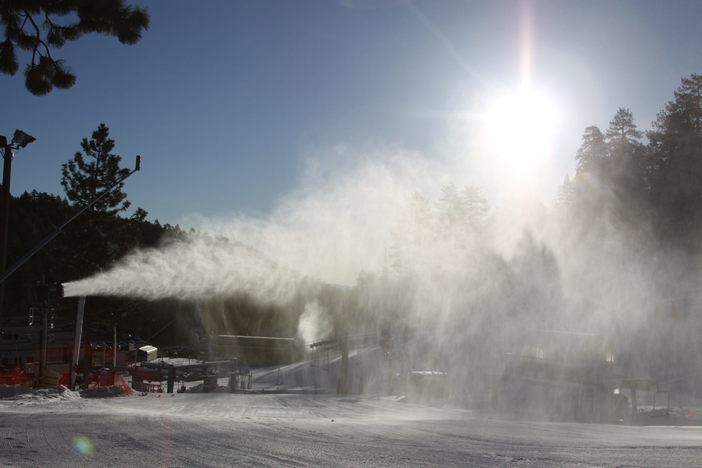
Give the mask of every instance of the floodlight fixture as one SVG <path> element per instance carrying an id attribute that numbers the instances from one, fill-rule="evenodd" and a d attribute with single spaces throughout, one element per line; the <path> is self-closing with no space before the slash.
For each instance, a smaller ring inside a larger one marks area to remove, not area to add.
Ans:
<path id="1" fill-rule="evenodd" d="M 12 141 L 19 148 L 23 148 L 37 139 L 21 130 L 17 129 L 16 128 Z"/>

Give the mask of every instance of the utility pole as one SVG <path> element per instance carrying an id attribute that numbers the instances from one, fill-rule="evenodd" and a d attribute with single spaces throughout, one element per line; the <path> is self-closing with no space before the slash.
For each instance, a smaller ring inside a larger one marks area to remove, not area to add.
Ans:
<path id="1" fill-rule="evenodd" d="M 4 162 L 3 167 L 2 190 L 2 217 L 3 215 L 2 227 L 0 231 L 0 247 L 1 251 L 0 268 L 4 273 L 6 266 L 6 255 L 7 245 L 10 192 L 11 169 L 13 156 L 12 146 L 5 141 L 3 147 L 3 156 Z M 2 301 L 2 294 L 0 291 L 0 305 Z M 4 286 L 1 291 L 4 292 Z"/>
<path id="2" fill-rule="evenodd" d="M 0 209 L 2 213 L 2 219 L 0 229 L 0 272 L 5 272 L 7 261 L 7 249 L 9 217 L 11 169 L 13 155 L 13 150 L 23 148 L 36 139 L 20 130 L 16 130 L 13 136 L 12 141 L 8 143 L 6 136 L 0 135 L 0 146 L 2 146 L 4 163 L 3 166 L 2 191 L 2 196 L 0 202 Z M 4 282 L 0 284 L 0 317 L 2 316 L 4 300 Z"/>
<path id="3" fill-rule="evenodd" d="M 54 316 L 54 305 L 63 295 L 63 287 L 58 283 L 45 284 L 41 283 L 35 286 L 34 291 L 34 301 L 37 306 L 32 309 L 39 312 L 41 316 L 40 343 L 40 357 L 38 374 L 35 374 L 35 386 L 42 386 L 42 379 L 47 375 L 47 350 L 49 326 L 49 315 L 51 315 L 51 328 L 53 328 Z"/>

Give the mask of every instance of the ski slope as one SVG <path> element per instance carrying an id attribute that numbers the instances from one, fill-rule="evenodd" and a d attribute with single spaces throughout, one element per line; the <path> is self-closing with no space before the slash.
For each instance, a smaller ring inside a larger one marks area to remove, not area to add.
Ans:
<path id="1" fill-rule="evenodd" d="M 80 398 L 72 392 L 63 396 L 6 399 L 0 400 L 0 465 L 12 467 L 128 466 L 182 467 L 255 466 L 340 466 L 380 467 L 389 466 L 631 467 L 697 467 L 702 463 L 702 427 L 646 427 L 500 420 L 466 410 L 427 407 L 409 404 L 393 397 L 365 397 L 298 394 L 154 394 L 107 398 Z"/>

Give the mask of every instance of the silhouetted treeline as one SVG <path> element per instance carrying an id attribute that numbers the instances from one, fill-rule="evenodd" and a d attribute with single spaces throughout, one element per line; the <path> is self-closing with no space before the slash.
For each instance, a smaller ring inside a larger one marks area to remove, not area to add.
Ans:
<path id="1" fill-rule="evenodd" d="M 572 229 L 594 231 L 608 228 L 635 231 L 660 245 L 686 250 L 698 250 L 702 239 L 702 75 L 695 74 L 683 79 L 673 98 L 658 115 L 650 130 L 643 132 L 636 127 L 633 114 L 627 108 L 620 108 L 604 132 L 596 126 L 586 127 L 582 139 L 582 144 L 577 153 L 577 168 L 574 178 L 566 178 L 560 190 L 560 200 L 567 209 Z"/>
<path id="2" fill-rule="evenodd" d="M 10 323 L 13 317 L 24 317 L 34 304 L 33 293 L 34 286 L 41 282 L 56 282 L 63 283 L 87 277 L 109 267 L 131 249 L 156 246 L 164 236 L 176 236 L 181 234 L 180 228 L 146 221 L 137 216 L 125 218 L 103 212 L 87 211 L 78 218 L 6 280 L 5 299 L 2 319 L 3 323 Z M 12 265 L 47 236 L 79 210 L 64 199 L 54 195 L 33 191 L 11 199 L 9 218 L 8 266 Z M 165 304 L 125 299 L 90 298 L 87 310 L 86 326 L 111 329 L 112 323 L 116 322 L 125 327 L 125 333 L 148 333 L 151 327 L 159 325 L 153 321 L 159 315 L 167 315 Z M 60 317 L 75 318 L 76 300 L 68 298 L 57 303 L 57 312 Z"/>
<path id="3" fill-rule="evenodd" d="M 288 336 L 294 333 L 296 324 L 279 308 L 269 305 L 259 304 L 247 297 L 215 298 L 208 302 L 186 301 L 174 299 L 150 301 L 132 298 L 91 296 L 87 298 L 85 321 L 86 340 L 111 342 L 113 324 L 117 324 L 120 336 L 130 334 L 160 345 L 179 345 L 205 349 L 211 337 L 225 333 L 276 335 Z M 110 268 L 130 251 L 141 248 L 150 248 L 186 235 L 179 227 L 146 221 L 143 210 L 139 210 L 129 218 L 105 211 L 86 211 L 11 276 L 6 280 L 6 294 L 0 326 L 3 330 L 27 318 L 30 307 L 35 306 L 34 287 L 37 283 L 65 283 L 89 277 Z M 78 209 L 59 196 L 33 191 L 11 199 L 9 222 L 8 266 L 12 265 L 58 226 L 70 218 Z M 76 315 L 77 298 L 65 298 L 55 304 L 58 318 L 74 320 Z"/>

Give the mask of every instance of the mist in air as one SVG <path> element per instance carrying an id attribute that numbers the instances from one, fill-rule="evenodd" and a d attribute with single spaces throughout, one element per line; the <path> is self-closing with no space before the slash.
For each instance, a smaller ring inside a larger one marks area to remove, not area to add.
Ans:
<path id="1" fill-rule="evenodd" d="M 236 314 L 213 305 L 211 299 L 244 296 L 260 304 L 274 304 L 287 312 L 299 339 L 306 343 L 332 338 L 391 336 L 413 368 L 446 370 L 456 399 L 485 395 L 488 384 L 498 373 L 504 354 L 518 351 L 525 336 L 540 329 L 602 335 L 613 347 L 622 373 L 632 376 L 673 379 L 700 371 L 695 354 L 702 331 L 680 308 L 699 310 L 701 303 L 675 301 L 699 284 L 699 259 L 665 250 L 646 240 L 646 233 L 621 229 L 613 219 L 596 210 L 581 213 L 576 221 L 555 199 L 550 205 L 512 200 L 508 206 L 490 201 L 481 187 L 462 184 L 451 170 L 414 154 L 391 152 L 338 168 L 315 165 L 298 188 L 283 199 L 267 218 L 236 216 L 226 219 L 199 219 L 199 229 L 166 241 L 158 248 L 132 251 L 108 271 L 65 285 L 66 296 L 107 295 L 149 299 L 174 298 L 202 303 L 201 314 Z M 662 318 L 677 309 L 682 320 L 674 323 Z M 595 226 L 591 229 L 568 229 L 569 224 Z"/>

